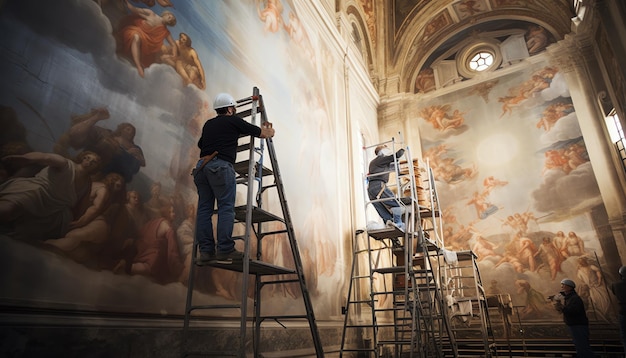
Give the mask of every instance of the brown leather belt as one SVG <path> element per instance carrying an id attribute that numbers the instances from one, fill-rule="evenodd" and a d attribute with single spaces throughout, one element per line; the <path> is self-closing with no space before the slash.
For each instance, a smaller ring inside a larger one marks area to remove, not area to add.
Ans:
<path id="1" fill-rule="evenodd" d="M 206 164 L 217 156 L 218 152 L 216 151 L 215 150 L 212 154 L 201 157 L 200 156 L 200 160 L 202 160 L 202 163 L 197 167 L 192 169 L 191 175 L 194 176 L 203 169 Z"/>

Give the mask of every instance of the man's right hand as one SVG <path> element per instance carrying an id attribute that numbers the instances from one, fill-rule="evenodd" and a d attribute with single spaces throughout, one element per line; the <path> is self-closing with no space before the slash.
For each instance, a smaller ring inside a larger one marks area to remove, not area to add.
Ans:
<path id="1" fill-rule="evenodd" d="M 274 130 L 271 122 L 266 122 L 262 124 L 261 129 L 261 133 L 260 138 L 270 138 L 274 136 L 275 132 Z"/>

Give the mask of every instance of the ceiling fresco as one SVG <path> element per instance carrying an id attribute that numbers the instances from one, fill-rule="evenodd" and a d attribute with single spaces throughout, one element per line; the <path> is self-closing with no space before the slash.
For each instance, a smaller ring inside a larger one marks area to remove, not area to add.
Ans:
<path id="1" fill-rule="evenodd" d="M 429 62 L 469 35 L 487 31 L 527 28 L 532 25 L 542 26 L 547 32 L 551 42 L 558 41 L 571 31 L 571 19 L 574 15 L 572 1 L 566 0 L 545 1 L 529 0 L 439 0 L 435 1 L 387 0 L 383 9 L 377 9 L 377 13 L 388 13 L 390 18 L 386 22 L 387 26 L 381 30 L 386 31 L 384 57 L 372 65 L 378 72 L 390 75 L 397 74 L 408 82 L 401 85 L 408 90 L 412 87 L 409 82 L 422 68 L 427 68 Z M 379 25 L 386 21 L 378 21 Z"/>

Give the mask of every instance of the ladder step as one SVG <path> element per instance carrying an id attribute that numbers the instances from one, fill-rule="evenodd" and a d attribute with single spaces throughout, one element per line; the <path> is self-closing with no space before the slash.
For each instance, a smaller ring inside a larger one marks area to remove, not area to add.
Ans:
<path id="1" fill-rule="evenodd" d="M 276 280 L 262 281 L 261 283 L 264 285 L 277 284 L 294 283 L 299 282 L 299 279 L 282 279 L 280 280 Z"/>
<path id="2" fill-rule="evenodd" d="M 241 118 L 245 118 L 252 115 L 252 109 L 248 109 L 241 112 L 238 112 L 237 115 L 238 116 Z M 261 109 L 257 109 L 257 114 L 260 110 Z"/>
<path id="3" fill-rule="evenodd" d="M 428 207 L 424 207 L 420 205 L 419 208 L 420 213 L 420 217 L 425 218 L 439 217 L 440 216 L 440 212 L 437 210 L 438 211 L 433 211 L 429 208 Z"/>
<path id="4" fill-rule="evenodd" d="M 200 305 L 190 306 L 189 308 L 189 312 L 194 311 L 192 310 L 209 309 L 239 309 L 241 306 L 238 304 L 224 304 L 222 305 Z"/>
<path id="5" fill-rule="evenodd" d="M 405 270 L 404 266 L 392 266 L 394 267 L 389 267 L 372 269 L 372 272 L 381 273 L 381 274 L 396 273 L 403 273 L 406 271 Z"/>
<path id="6" fill-rule="evenodd" d="M 399 344 L 404 345 L 411 344 L 411 341 L 409 340 L 380 340 L 376 343 L 378 343 L 378 345 L 386 345 Z"/>
<path id="7" fill-rule="evenodd" d="M 233 165 L 233 167 L 236 173 L 243 177 L 247 177 L 249 173 L 248 174 L 249 164 L 250 160 L 243 160 L 245 161 L 238 162 Z M 267 167 L 263 167 L 261 172 L 262 176 L 264 176 L 273 175 L 273 171 Z M 253 167 L 257 173 L 259 169 L 258 167 L 258 163 L 255 163 L 254 167 Z"/>
<path id="8" fill-rule="evenodd" d="M 394 322 L 390 323 L 380 323 L 376 325 L 377 327 L 382 328 L 397 327 L 399 326 L 395 323 Z"/>
<path id="9" fill-rule="evenodd" d="M 374 327 L 371 323 L 365 324 L 366 323 L 362 324 L 347 324 L 343 327 L 348 328 L 374 328 Z"/>
<path id="10" fill-rule="evenodd" d="M 305 349 L 296 349 L 283 351 L 267 352 L 261 352 L 259 358 L 286 358 L 309 357 L 316 357 L 316 351 L 312 349 L 303 348 Z M 333 346 L 329 347 L 324 347 L 324 354 L 339 352 L 341 346 Z"/>
<path id="11" fill-rule="evenodd" d="M 374 352 L 375 350 L 376 349 L 370 348 L 351 348 L 345 347 L 340 351 L 345 352 Z"/>
<path id="12" fill-rule="evenodd" d="M 390 238 L 394 238 L 401 237 L 405 236 L 405 232 L 400 230 L 395 227 L 385 227 L 385 228 L 377 230 L 372 230 L 368 231 L 368 235 L 373 238 L 377 240 L 385 239 Z"/>
<path id="13" fill-rule="evenodd" d="M 416 277 L 416 279 L 432 279 L 433 270 L 427 269 L 410 269 L 408 274 Z M 396 273 L 405 273 L 405 267 L 402 265 L 395 266 L 387 267 L 372 269 L 372 272 L 383 273 L 381 274 Z"/>
<path id="14" fill-rule="evenodd" d="M 366 304 L 370 305 L 372 301 L 370 300 L 352 300 L 354 301 L 349 301 L 350 304 Z"/>
<path id="15" fill-rule="evenodd" d="M 244 143 L 237 146 L 237 153 L 249 150 L 250 143 L 248 142 L 249 143 Z"/>
<path id="16" fill-rule="evenodd" d="M 256 260 L 249 260 L 249 270 L 250 274 L 259 275 L 269 275 L 290 274 L 294 274 L 297 272 L 293 269 L 279 266 Z M 219 268 L 231 271 L 239 272 L 243 272 L 244 267 L 243 266 L 244 262 L 236 260 L 230 263 L 216 262 L 218 261 L 209 262 L 202 267 L 210 267 Z"/>
<path id="17" fill-rule="evenodd" d="M 360 275 L 358 276 L 353 276 L 352 278 L 356 280 L 359 279 L 371 278 L 370 277 L 369 275 Z"/>
<path id="18" fill-rule="evenodd" d="M 466 296 L 464 297 L 454 297 L 454 299 L 458 302 L 470 301 L 478 302 L 484 300 L 484 297 L 470 296 Z"/>
<path id="19" fill-rule="evenodd" d="M 252 206 L 252 223 L 259 223 L 264 222 L 277 221 L 284 222 L 284 219 L 276 215 L 257 207 Z M 235 219 L 240 222 L 245 222 L 248 208 L 244 205 L 235 207 Z"/>
<path id="20" fill-rule="evenodd" d="M 271 316 L 261 316 L 258 318 L 265 319 L 277 320 L 284 319 L 306 319 L 310 318 L 306 315 L 273 315 Z"/>
<path id="21" fill-rule="evenodd" d="M 240 355 L 235 351 L 228 352 L 222 351 L 194 351 L 190 352 L 185 352 L 184 357 L 237 357 Z"/>
<path id="22" fill-rule="evenodd" d="M 376 312 L 380 312 L 382 313 L 386 312 L 401 311 L 405 311 L 407 310 L 403 307 L 396 307 L 392 308 L 381 308 L 373 310 Z"/>

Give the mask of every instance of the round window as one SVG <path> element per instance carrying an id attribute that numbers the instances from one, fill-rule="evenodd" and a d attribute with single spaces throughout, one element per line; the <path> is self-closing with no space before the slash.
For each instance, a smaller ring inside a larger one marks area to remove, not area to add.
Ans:
<path id="1" fill-rule="evenodd" d="M 473 56 L 470 60 L 468 64 L 469 68 L 475 71 L 481 72 L 486 70 L 492 65 L 494 61 L 494 57 L 492 53 L 484 51 L 480 51 Z"/>
<path id="2" fill-rule="evenodd" d="M 481 40 L 473 43 L 467 46 L 457 53 L 456 60 L 457 68 L 460 75 L 467 79 L 472 78 L 482 73 L 492 71 L 498 68 L 502 61 L 502 55 L 501 55 L 498 41 L 494 39 L 481 39 Z"/>

